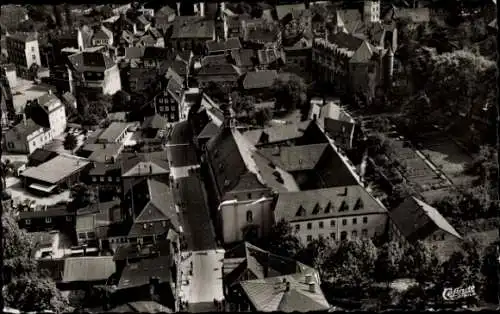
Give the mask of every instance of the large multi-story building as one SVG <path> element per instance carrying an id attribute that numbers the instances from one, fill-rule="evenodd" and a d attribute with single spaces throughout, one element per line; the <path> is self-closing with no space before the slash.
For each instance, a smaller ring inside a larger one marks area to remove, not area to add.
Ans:
<path id="1" fill-rule="evenodd" d="M 65 106 L 59 98 L 52 94 L 52 91 L 49 90 L 49 93 L 38 98 L 35 104 L 31 108 L 32 112 L 31 117 L 36 123 L 42 126 L 50 129 L 52 133 L 52 137 L 58 136 L 64 133 L 67 125 L 67 121 L 66 117 Z"/>
<path id="2" fill-rule="evenodd" d="M 69 79 L 72 93 L 77 95 L 81 92 L 85 93 L 87 97 L 100 94 L 108 95 L 112 95 L 121 89 L 121 81 L 120 72 L 116 63 L 108 56 L 104 53 L 100 52 L 83 52 L 74 54 L 68 57 L 69 61 L 68 70 Z"/>
<path id="3" fill-rule="evenodd" d="M 34 64 L 41 66 L 41 61 L 40 56 L 39 45 L 37 37 L 37 33 L 15 33 L 7 36 L 6 42 L 7 50 L 10 62 L 15 64 L 18 71 L 20 75 L 26 75 L 31 66 Z"/>
<path id="4" fill-rule="evenodd" d="M 300 240 L 305 244 L 320 237 L 328 238 L 334 241 L 360 237 L 365 238 L 371 238 L 383 234 L 386 229 L 388 218 L 388 212 L 381 202 L 374 198 L 361 185 L 351 185 L 353 186 L 337 187 L 279 194 L 274 214 L 276 221 L 284 219 L 291 224 Z"/>

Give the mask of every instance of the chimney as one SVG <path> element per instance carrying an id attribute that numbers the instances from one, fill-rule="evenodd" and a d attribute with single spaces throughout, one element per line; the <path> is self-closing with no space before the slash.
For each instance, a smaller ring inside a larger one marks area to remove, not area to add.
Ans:
<path id="1" fill-rule="evenodd" d="M 306 284 L 310 284 L 313 283 L 313 278 L 311 274 L 307 274 L 305 277 Z"/>
<path id="2" fill-rule="evenodd" d="M 153 170 L 152 165 L 149 165 L 150 174 L 154 173 L 153 172 Z"/>
<path id="3" fill-rule="evenodd" d="M 316 287 L 315 283 L 309 283 L 309 292 L 314 293 L 316 292 Z"/>
<path id="4" fill-rule="evenodd" d="M 344 190 L 344 194 L 346 197 L 348 193 L 348 189 L 346 186 Z"/>
<path id="5" fill-rule="evenodd" d="M 50 88 L 48 91 L 49 96 L 50 95 L 52 95 L 52 90 Z"/>

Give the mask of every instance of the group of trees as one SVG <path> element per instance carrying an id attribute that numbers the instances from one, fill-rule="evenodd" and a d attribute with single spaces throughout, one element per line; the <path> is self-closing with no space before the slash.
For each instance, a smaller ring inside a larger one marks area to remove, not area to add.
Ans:
<path id="1" fill-rule="evenodd" d="M 308 86 L 302 78 L 295 74 L 290 74 L 286 77 L 281 77 L 276 80 L 272 88 L 273 93 L 276 100 L 276 110 L 280 111 L 281 110 L 288 112 L 297 109 L 304 109 L 307 100 Z"/>
<path id="2" fill-rule="evenodd" d="M 106 119 L 113 105 L 112 100 L 110 96 L 101 96 L 94 100 L 90 100 L 84 95 L 77 95 L 78 111 L 78 116 L 76 119 L 76 121 L 85 125 L 98 125 L 102 120 Z"/>
<path id="3" fill-rule="evenodd" d="M 3 294 L 5 305 L 24 311 L 38 311 L 49 310 L 57 313 L 71 310 L 68 301 L 56 287 L 55 282 L 49 277 L 37 268 L 37 262 L 33 259 L 32 254 L 34 251 L 34 242 L 30 235 L 18 227 L 15 215 L 12 209 L 3 207 L 2 220 L 3 247 L 2 254 L 4 265 L 2 270 L 4 281 Z"/>
<path id="4" fill-rule="evenodd" d="M 428 285 L 440 291 L 445 287 L 456 287 L 473 284 L 482 292 L 487 292 L 482 287 L 486 285 L 491 289 L 493 285 L 499 283 L 492 279 L 493 273 L 496 277 L 495 245 L 481 244 L 474 240 L 466 240 L 461 247 L 446 260 L 439 256 L 436 248 L 419 241 L 401 246 L 400 242 L 390 241 L 377 246 L 369 239 L 363 239 L 345 240 L 337 243 L 325 238 L 314 239 L 305 246 L 299 241 L 292 227 L 288 222 L 281 220 L 274 225 L 268 237 L 257 244 L 275 254 L 295 259 L 318 269 L 323 282 L 329 291 L 338 296 L 351 297 L 365 297 L 369 295 L 374 283 L 379 282 L 388 284 L 398 278 L 410 278 L 416 280 L 420 288 L 419 298 L 425 298 L 424 291 Z M 411 296 L 411 291 L 401 302 L 409 302 L 412 298 L 414 303 L 416 295 Z"/>

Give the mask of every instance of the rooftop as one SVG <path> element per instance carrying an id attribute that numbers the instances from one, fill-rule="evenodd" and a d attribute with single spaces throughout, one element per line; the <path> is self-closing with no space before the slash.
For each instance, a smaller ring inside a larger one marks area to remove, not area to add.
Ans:
<path id="1" fill-rule="evenodd" d="M 387 213 L 386 208 L 377 200 L 366 191 L 366 189 L 358 185 L 337 187 L 279 194 L 275 212 L 277 219 L 284 219 L 291 222 L 296 221 L 312 220 L 363 214 Z"/>
<path id="2" fill-rule="evenodd" d="M 7 132 L 13 132 L 19 135 L 21 139 L 24 139 L 40 129 L 44 128 L 43 127 L 37 124 L 31 119 L 27 119 L 24 121 L 22 121 L 15 126 Z"/>
<path id="3" fill-rule="evenodd" d="M 262 71 L 257 71 L 247 72 L 247 73 L 243 81 L 243 85 L 244 89 L 251 89 L 268 88 L 272 87 L 275 81 L 278 77 L 277 70 L 264 70 Z"/>
<path id="4" fill-rule="evenodd" d="M 130 123 L 118 122 L 112 122 L 106 130 L 99 136 L 98 140 L 101 141 L 108 143 L 115 143 L 120 136 L 126 131 L 131 124 Z"/>
<path id="5" fill-rule="evenodd" d="M 205 45 L 209 53 L 214 52 L 221 52 L 223 51 L 242 48 L 241 44 L 238 38 L 228 38 L 227 40 L 223 41 L 207 41 Z"/>
<path id="6" fill-rule="evenodd" d="M 90 163 L 85 159 L 74 156 L 64 155 L 59 155 L 54 158 L 36 167 L 27 168 L 21 175 L 26 178 L 30 178 L 44 182 L 55 184 L 73 174 L 84 169 Z"/>
<path id="7" fill-rule="evenodd" d="M 25 42 L 35 41 L 38 40 L 38 35 L 37 33 L 29 32 L 18 32 L 16 33 L 10 34 L 6 37 L 8 38 L 12 38 L 12 39 L 20 41 Z"/>
<path id="8" fill-rule="evenodd" d="M 66 258 L 64 267 L 63 282 L 104 281 L 108 279 L 116 270 L 115 264 L 112 256 L 104 256 L 92 257 L 74 257 Z"/>
<path id="9" fill-rule="evenodd" d="M 243 134 L 252 145 L 266 144 L 277 143 L 289 140 L 297 139 L 302 137 L 312 121 L 305 121 L 297 124 L 292 124 L 280 125 L 269 127 L 263 129 L 251 130 L 244 133 Z"/>
<path id="10" fill-rule="evenodd" d="M 84 51 L 76 54 L 70 55 L 68 58 L 74 69 L 79 72 L 90 71 L 103 71 L 109 69 L 115 65 L 115 63 L 112 59 L 101 52 L 88 52 Z"/>
<path id="11" fill-rule="evenodd" d="M 162 256 L 152 259 L 144 259 L 136 263 L 130 264 L 125 267 L 123 271 L 117 287 L 119 289 L 124 289 L 149 285 L 150 279 L 151 277 L 155 277 L 159 279 L 159 283 L 168 283 L 172 281 L 171 267 L 173 262 L 173 258 L 170 255 L 166 256 Z"/>
<path id="12" fill-rule="evenodd" d="M 204 18 L 188 16 L 178 16 L 174 21 L 172 34 L 171 38 L 175 39 L 180 38 L 199 38 L 210 39 L 214 37 L 215 31 L 215 26 L 214 21 L 210 20 L 205 20 Z"/>

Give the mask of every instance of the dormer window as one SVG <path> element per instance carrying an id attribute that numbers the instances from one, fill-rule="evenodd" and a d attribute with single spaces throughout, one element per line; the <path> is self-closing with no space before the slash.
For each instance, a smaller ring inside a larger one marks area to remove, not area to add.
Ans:
<path id="1" fill-rule="evenodd" d="M 356 210 L 363 209 L 363 205 L 364 206 L 362 199 L 361 201 L 361 198 L 358 198 L 354 207 L 353 210 Z"/>
<path id="2" fill-rule="evenodd" d="M 327 206 L 325 208 L 324 213 L 330 213 L 331 207 L 332 206 L 331 202 L 328 202 Z"/>
<path id="3" fill-rule="evenodd" d="M 342 202 L 342 203 L 339 209 L 339 212 L 347 211 L 349 208 L 345 200 L 343 201 Z"/>
<path id="4" fill-rule="evenodd" d="M 306 215 L 306 211 L 304 207 L 302 206 L 300 206 L 296 214 L 296 216 L 304 216 Z"/>
<path id="5" fill-rule="evenodd" d="M 317 203 L 314 208 L 312 214 L 316 215 L 317 214 L 320 212 L 321 208 L 319 205 L 319 203 Z"/>

